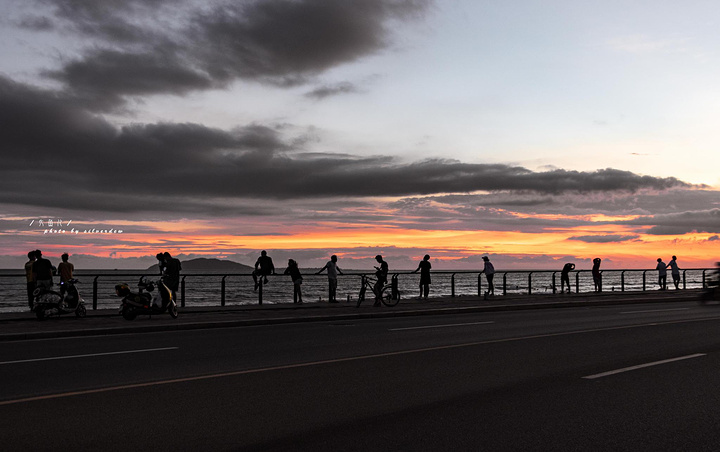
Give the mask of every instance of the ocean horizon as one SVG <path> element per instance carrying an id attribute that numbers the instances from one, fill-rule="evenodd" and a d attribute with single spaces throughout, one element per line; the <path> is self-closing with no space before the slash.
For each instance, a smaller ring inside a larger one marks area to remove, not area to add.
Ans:
<path id="1" fill-rule="evenodd" d="M 225 274 L 225 306 L 258 304 L 258 293 L 254 289 L 250 274 L 209 271 L 183 272 L 180 277 L 185 279 L 185 303 L 187 307 L 210 306 L 220 306 L 222 297 L 222 281 Z M 75 271 L 75 277 L 80 281 L 77 287 L 88 308 L 92 307 L 94 281 L 97 277 L 97 309 L 115 309 L 120 305 L 120 298 L 115 295 L 115 284 L 126 283 L 135 291 L 140 277 L 157 278 L 159 274 L 150 270 L 82 270 Z M 494 280 L 496 296 L 501 296 L 504 289 L 508 294 L 529 293 L 552 293 L 554 272 L 556 286 L 559 292 L 560 279 L 559 270 L 498 270 Z M 432 283 L 430 289 L 430 297 L 448 296 L 453 293 L 453 273 L 454 277 L 454 292 L 456 296 L 478 295 L 478 279 L 481 270 L 439 270 L 432 272 Z M 603 291 L 640 291 L 643 287 L 643 272 L 646 290 L 657 289 L 657 271 L 649 269 L 621 270 L 605 269 L 603 275 Z M 0 312 L 18 312 L 28 310 L 24 271 L 0 269 Z M 269 283 L 263 287 L 263 304 L 284 304 L 293 302 L 293 286 L 289 276 L 281 274 L 284 268 L 278 268 L 279 274 L 269 276 Z M 300 269 L 303 274 L 302 294 L 304 302 L 321 302 L 328 300 L 327 274 L 314 275 L 318 268 Z M 373 270 L 343 270 L 346 274 L 338 277 L 337 300 L 342 301 L 356 301 L 360 288 L 360 274 L 372 275 Z M 412 299 L 419 295 L 419 274 L 409 273 L 413 270 L 391 270 L 390 274 L 398 273 L 398 287 L 402 299 Z M 590 292 L 595 289 L 590 271 L 582 269 L 571 272 L 570 280 L 573 291 Z M 703 288 L 703 272 L 707 277 L 713 269 L 685 269 L 685 288 Z M 481 275 L 481 291 L 487 290 L 486 276 Z M 672 278 L 668 273 L 668 287 L 672 288 Z M 182 295 L 178 292 L 178 303 Z"/>

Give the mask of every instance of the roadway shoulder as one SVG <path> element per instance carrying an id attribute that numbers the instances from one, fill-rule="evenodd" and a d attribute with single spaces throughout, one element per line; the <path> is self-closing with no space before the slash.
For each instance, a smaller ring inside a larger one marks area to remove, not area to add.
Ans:
<path id="1" fill-rule="evenodd" d="M 541 309 L 571 308 L 610 305 L 699 300 L 700 290 L 657 292 L 612 292 L 604 294 L 584 294 L 562 295 L 548 294 L 495 297 L 488 300 L 472 296 L 435 298 L 429 301 L 403 300 L 397 306 L 374 308 L 370 300 L 356 309 L 353 303 L 342 302 L 335 305 L 324 303 L 311 303 L 300 305 L 275 305 L 240 307 L 195 307 L 182 309 L 178 319 L 172 319 L 168 316 L 139 317 L 133 321 L 125 321 L 114 311 L 91 311 L 86 319 L 78 319 L 71 317 L 51 318 L 39 322 L 29 313 L 0 314 L 0 341 L 11 341 L 65 337 L 97 336 L 185 330 L 285 324 L 291 323 L 331 321 L 347 321 L 378 318 Z"/>

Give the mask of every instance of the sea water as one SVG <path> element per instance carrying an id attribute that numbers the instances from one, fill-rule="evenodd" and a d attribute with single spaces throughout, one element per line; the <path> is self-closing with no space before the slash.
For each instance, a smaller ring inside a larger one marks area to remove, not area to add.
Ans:
<path id="1" fill-rule="evenodd" d="M 225 280 L 225 306 L 258 305 L 260 292 L 255 291 L 252 277 L 248 274 L 221 275 L 214 273 L 180 274 L 185 281 L 185 307 L 220 306 L 222 298 L 222 281 Z M 159 275 L 148 271 L 119 271 L 107 270 L 89 271 L 77 270 L 74 276 L 80 281 L 76 286 L 88 307 L 92 308 L 94 280 L 97 282 L 97 309 L 114 309 L 119 307 L 120 299 L 115 293 L 115 284 L 126 283 L 136 292 L 138 281 L 143 275 L 152 280 L 158 279 Z M 560 273 L 551 271 L 514 271 L 496 273 L 494 280 L 496 297 L 506 294 L 533 293 L 540 294 L 553 292 L 553 272 L 558 293 L 560 285 Z M 476 296 L 489 288 L 484 274 L 479 278 L 478 271 L 433 272 L 430 297 L 448 296 L 453 294 L 453 282 L 455 296 Z M 11 270 L 0 270 L 0 312 L 19 312 L 28 310 L 24 272 Z M 624 291 L 639 291 L 643 289 L 643 273 L 645 273 L 645 287 L 649 290 L 657 288 L 657 272 L 652 270 L 604 270 L 603 275 L 603 291 L 622 291 L 624 273 Z M 293 285 L 289 275 L 269 275 L 269 283 L 262 287 L 262 304 L 293 303 Z M 328 283 L 326 274 L 315 275 L 315 270 L 303 270 L 302 296 L 304 302 L 326 302 L 328 298 Z M 338 277 L 337 299 L 341 302 L 356 302 L 361 285 L 361 271 L 348 271 Z M 398 275 L 398 286 L 402 300 L 419 296 L 419 275 L 401 271 Z M 572 291 L 593 292 L 593 281 L 590 271 L 571 272 L 570 279 Z M 685 287 L 689 289 L 703 287 L 703 271 L 709 277 L 711 269 L 685 271 Z M 668 287 L 673 288 L 671 275 L 668 274 Z M 182 295 L 178 290 L 178 303 Z M 478 291 L 478 278 L 481 284 Z"/>

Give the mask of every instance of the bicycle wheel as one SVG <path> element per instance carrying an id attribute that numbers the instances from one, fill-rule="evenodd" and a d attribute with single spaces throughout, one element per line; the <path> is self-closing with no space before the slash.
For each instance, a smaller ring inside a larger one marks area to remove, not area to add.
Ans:
<path id="1" fill-rule="evenodd" d="M 397 298 L 393 299 L 392 294 L 392 286 L 386 286 L 382 289 L 381 296 L 381 300 L 384 305 L 390 307 L 397 305 L 400 299 L 399 293 L 397 294 Z"/>
<path id="2" fill-rule="evenodd" d="M 362 286 L 359 293 L 358 298 L 358 300 L 356 304 L 356 308 L 360 306 L 365 297 L 366 287 L 364 286 Z"/>

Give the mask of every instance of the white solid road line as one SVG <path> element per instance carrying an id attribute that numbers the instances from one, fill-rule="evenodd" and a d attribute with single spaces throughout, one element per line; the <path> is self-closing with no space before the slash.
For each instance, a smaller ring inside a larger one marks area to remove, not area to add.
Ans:
<path id="1" fill-rule="evenodd" d="M 388 329 L 388 331 L 398 331 L 415 330 L 422 329 L 443 328 L 465 326 L 477 325 L 492 324 L 496 323 L 492 321 L 485 321 L 483 322 L 463 323 L 453 324 L 435 325 L 412 327 L 396 328 L 392 329 Z"/>
<path id="2" fill-rule="evenodd" d="M 647 313 L 665 312 L 678 311 L 682 311 L 691 309 L 689 308 L 673 308 L 671 309 L 662 309 L 648 310 L 628 311 L 620 312 L 620 314 L 628 314 Z"/>
<path id="3" fill-rule="evenodd" d="M 591 380 L 605 377 L 617 374 L 640 369 L 655 366 L 661 365 L 684 360 L 697 358 L 702 357 L 707 355 L 699 352 L 698 354 L 689 355 L 670 359 L 653 362 L 619 369 L 583 377 L 581 378 Z"/>
<path id="4" fill-rule="evenodd" d="M 173 350 L 177 350 L 179 347 L 166 347 L 164 348 L 142 349 L 100 353 L 77 355 L 73 355 L 53 357 L 30 359 L 19 360 L 0 362 L 0 365 L 4 365 L 13 364 L 35 362 L 55 360 L 70 359 L 114 355 L 137 353 L 151 352 Z"/>

